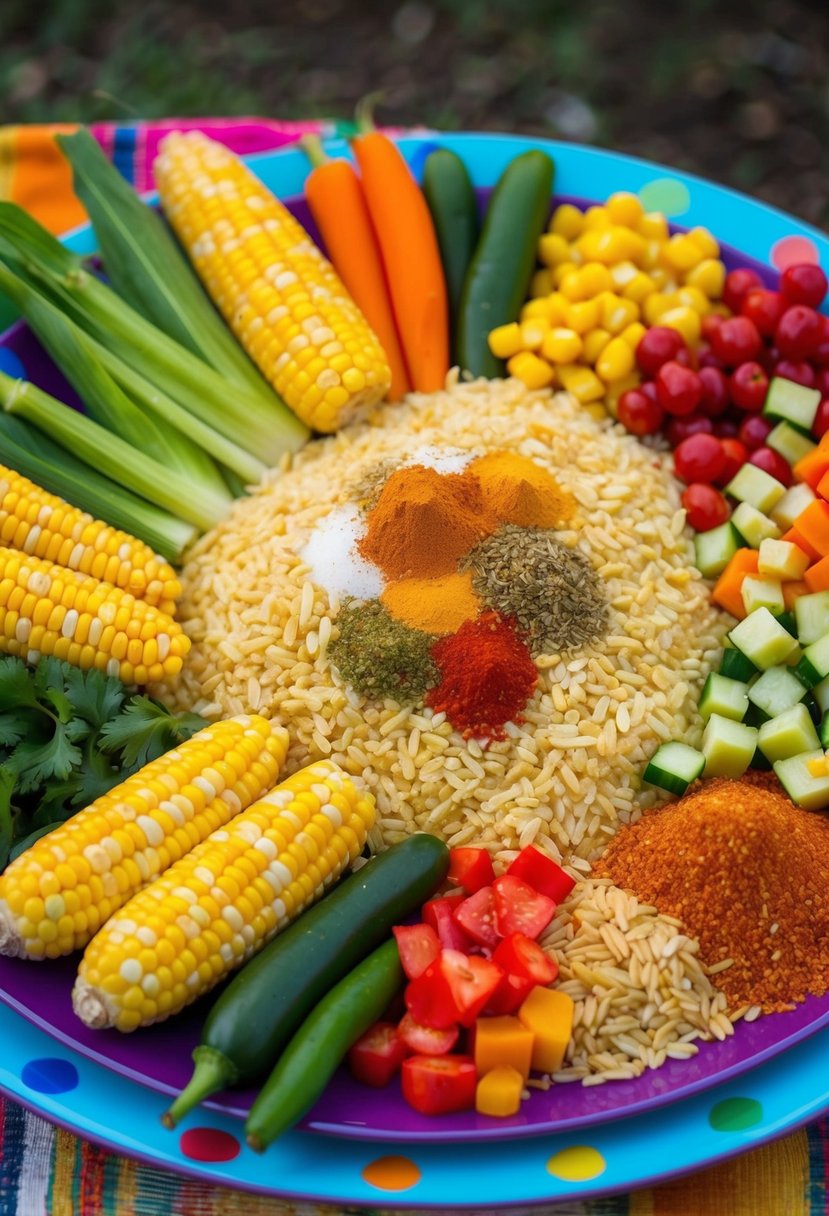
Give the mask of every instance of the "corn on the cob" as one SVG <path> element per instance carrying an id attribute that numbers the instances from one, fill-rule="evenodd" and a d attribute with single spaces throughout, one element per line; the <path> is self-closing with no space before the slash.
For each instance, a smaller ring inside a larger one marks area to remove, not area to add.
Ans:
<path id="1" fill-rule="evenodd" d="M 162 205 L 209 293 L 245 349 L 288 406 L 308 425 L 319 431 L 333 432 L 383 398 L 390 387 L 391 373 L 381 345 L 334 270 L 299 223 L 231 151 L 198 132 L 174 132 L 163 141 L 154 169 Z"/>
<path id="2" fill-rule="evenodd" d="M 181 585 L 172 567 L 146 544 L 76 508 L 58 496 L 48 492 L 14 470 L 0 464 L 0 544 L 94 577 L 125 590 L 171 616 L 175 614 L 175 599 L 181 592 Z"/>
<path id="3" fill-rule="evenodd" d="M 104 922 L 140 889 L 273 787 L 288 750 L 288 732 L 257 715 L 241 715 L 207 727 L 148 765 L 39 840 L 12 862 L 0 878 L 0 954 L 36 959 L 55 958 L 84 947 Z"/>
<path id="4" fill-rule="evenodd" d="M 95 578 L 12 549 L 0 548 L 0 652 L 17 655 L 33 663 L 42 655 L 54 656 L 84 669 L 96 668 L 122 680 L 127 685 L 155 682 L 178 675 L 191 643 L 176 620 L 127 592 Z"/>
<path id="5" fill-rule="evenodd" d="M 361 852 L 374 817 L 374 797 L 361 789 L 331 761 L 322 761 L 296 773 L 138 893 L 93 939 L 83 955 L 73 993 L 74 1010 L 85 1023 L 96 1028 L 113 1026 L 125 1032 L 163 1019 L 188 1005 L 245 962 L 331 885 Z"/>

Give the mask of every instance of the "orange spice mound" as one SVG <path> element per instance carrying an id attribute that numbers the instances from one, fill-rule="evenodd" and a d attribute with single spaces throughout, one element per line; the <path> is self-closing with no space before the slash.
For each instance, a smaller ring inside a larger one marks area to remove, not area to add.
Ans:
<path id="1" fill-rule="evenodd" d="M 768 780 L 747 782 L 716 779 L 701 783 L 690 794 L 620 830 L 593 871 L 682 921 L 688 934 L 699 939 L 701 960 L 710 967 L 730 957 L 734 963 L 714 977 L 734 1008 L 755 1003 L 766 1011 L 783 1010 L 811 995 L 823 995 L 829 987 L 829 819 L 797 807 Z"/>
<path id="2" fill-rule="evenodd" d="M 500 521 L 527 527 L 554 528 L 572 518 L 576 504 L 572 496 L 560 487 L 554 478 L 543 468 L 530 459 L 513 453 L 496 451 L 474 460 L 467 470 L 481 482 L 486 509 Z"/>
<path id="3" fill-rule="evenodd" d="M 472 571 L 456 572 L 430 579 L 411 578 L 388 583 L 381 596 L 381 601 L 393 618 L 425 633 L 444 635 L 454 633 L 465 621 L 476 618 L 481 606 L 472 586 Z"/>
<path id="4" fill-rule="evenodd" d="M 497 523 L 485 510 L 480 482 L 468 473 L 444 474 L 422 465 L 413 465 L 396 470 L 387 480 L 375 505 L 367 517 L 367 531 L 358 546 L 362 555 L 375 563 L 389 579 L 437 577 L 456 570 L 458 561 L 476 542 L 493 531 Z"/>

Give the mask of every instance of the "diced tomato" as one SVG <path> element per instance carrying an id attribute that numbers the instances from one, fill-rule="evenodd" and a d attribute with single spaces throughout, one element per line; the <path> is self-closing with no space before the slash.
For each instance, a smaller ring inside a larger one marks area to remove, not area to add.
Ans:
<path id="1" fill-rule="evenodd" d="M 422 1114 L 429 1116 L 471 1109 L 474 1105 L 477 1082 L 477 1073 L 473 1058 L 468 1056 L 450 1055 L 432 1057 L 415 1055 L 404 1061 L 402 1069 L 402 1093 L 409 1105 Z"/>
<path id="2" fill-rule="evenodd" d="M 528 845 L 523 849 L 509 866 L 506 873 L 520 879 L 557 904 L 562 902 L 575 886 L 575 880 L 571 877 L 554 861 L 534 846 Z"/>
<path id="3" fill-rule="evenodd" d="M 420 976 L 409 982 L 404 991 L 404 997 L 407 1010 L 417 1022 L 427 1027 L 438 1030 L 448 1029 L 456 1024 L 460 1018 L 460 1011 L 456 1005 L 448 979 L 442 966 L 443 952 Z"/>
<path id="4" fill-rule="evenodd" d="M 483 1010 L 483 1014 L 498 1015 L 511 1014 L 517 1011 L 536 984 L 533 980 L 525 979 L 505 972 L 499 985 Z"/>
<path id="5" fill-rule="evenodd" d="M 467 1026 L 472 1024 L 500 984 L 503 972 L 500 966 L 486 959 L 476 956 L 468 956 L 456 951 L 444 950 L 441 955 L 440 966 L 446 979 L 462 1025 Z"/>
<path id="6" fill-rule="evenodd" d="M 441 942 L 434 928 L 425 922 L 412 925 L 394 926 L 393 931 L 397 944 L 401 962 L 404 972 L 409 979 L 417 978 L 438 957 L 441 947 Z"/>
<path id="7" fill-rule="evenodd" d="M 495 925 L 502 938 L 514 933 L 522 933 L 534 940 L 551 921 L 556 908 L 555 902 L 513 875 L 505 874 L 495 880 L 492 886 L 494 897 Z"/>
<path id="8" fill-rule="evenodd" d="M 490 855 L 486 849 L 470 847 L 455 847 L 450 850 L 450 859 L 448 876 L 450 881 L 463 887 L 467 893 L 473 894 L 494 880 L 495 874 Z"/>
<path id="9" fill-rule="evenodd" d="M 461 894 L 433 899 L 424 904 L 422 910 L 423 920 L 435 930 L 442 947 L 464 951 L 470 947 L 470 940 L 452 915 L 466 898 Z"/>
<path id="10" fill-rule="evenodd" d="M 500 940 L 500 935 L 496 927 L 494 895 L 493 887 L 489 884 L 467 898 L 454 910 L 454 920 L 470 939 L 485 947 L 494 948 Z"/>
<path id="11" fill-rule="evenodd" d="M 348 1063 L 351 1073 L 357 1081 L 370 1086 L 380 1088 L 386 1086 L 399 1069 L 403 1061 L 409 1054 L 409 1048 L 399 1035 L 396 1025 L 386 1022 L 378 1022 L 371 1026 L 353 1045 L 348 1054 Z"/>
<path id="12" fill-rule="evenodd" d="M 457 1024 L 440 1030 L 423 1025 L 415 1020 L 411 1013 L 406 1013 L 398 1026 L 398 1033 L 402 1041 L 410 1051 L 418 1054 L 436 1056 L 448 1053 L 456 1045 L 460 1033 Z"/>
<path id="13" fill-rule="evenodd" d="M 514 933 L 502 941 L 493 953 L 493 960 L 506 972 L 521 979 L 531 981 L 535 985 L 547 986 L 553 982 L 558 974 L 558 967 L 554 960 L 534 941 L 522 933 Z"/>

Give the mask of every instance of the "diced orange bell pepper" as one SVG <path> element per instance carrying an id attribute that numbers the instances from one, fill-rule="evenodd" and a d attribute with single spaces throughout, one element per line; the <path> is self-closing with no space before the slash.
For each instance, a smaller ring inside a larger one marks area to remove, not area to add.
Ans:
<path id="1" fill-rule="evenodd" d="M 502 1066 L 491 1069 L 481 1077 L 477 1085 L 475 1107 L 477 1113 L 497 1117 L 507 1117 L 515 1114 L 519 1111 L 525 1079 L 519 1071 L 510 1066 Z"/>
<path id="2" fill-rule="evenodd" d="M 537 986 L 528 996 L 519 1009 L 518 1018 L 533 1035 L 534 1043 L 531 1065 L 533 1069 L 546 1073 L 554 1073 L 561 1067 L 572 1032 L 575 1005 L 571 997 L 558 989 Z"/>
<path id="3" fill-rule="evenodd" d="M 810 589 L 805 581 L 799 580 L 792 580 L 783 583 L 782 586 L 785 609 L 790 612 L 793 611 L 797 600 L 803 595 L 808 594 Z"/>
<path id="4" fill-rule="evenodd" d="M 829 503 L 818 499 L 811 503 L 797 517 L 794 523 L 795 529 L 820 557 L 829 555 Z"/>
<path id="5" fill-rule="evenodd" d="M 741 592 L 744 578 L 748 575 L 758 573 L 759 554 L 756 549 L 742 548 L 736 551 L 721 574 L 712 591 L 712 600 L 738 619 L 743 619 L 746 614 Z"/>
<path id="6" fill-rule="evenodd" d="M 808 568 L 804 575 L 804 580 L 808 592 L 813 593 L 829 590 L 829 556 L 826 556 Z"/>
<path id="7" fill-rule="evenodd" d="M 481 1017 L 476 1020 L 475 1027 L 473 1056 L 480 1076 L 495 1068 L 506 1066 L 514 1068 L 525 1078 L 529 1075 L 534 1046 L 533 1034 L 516 1016 Z"/>
<path id="8" fill-rule="evenodd" d="M 816 561 L 821 556 L 807 540 L 794 524 L 780 539 L 796 544 L 812 561 Z"/>
<path id="9" fill-rule="evenodd" d="M 829 444 L 824 444 L 822 439 L 818 447 L 796 462 L 793 467 L 793 472 L 796 480 L 804 482 L 817 492 L 819 484 L 829 470 Z"/>

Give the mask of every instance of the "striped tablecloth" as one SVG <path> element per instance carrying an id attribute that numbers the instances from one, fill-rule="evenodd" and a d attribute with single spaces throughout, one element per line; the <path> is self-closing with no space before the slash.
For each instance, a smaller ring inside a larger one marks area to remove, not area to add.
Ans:
<path id="1" fill-rule="evenodd" d="M 0 1216 L 341 1216 L 377 1216 L 404 1211 L 379 1204 L 371 1209 L 297 1205 L 185 1179 L 106 1152 L 53 1126 L 9 1101 L 0 1100 Z M 824 1216 L 828 1213 L 829 1119 L 714 1168 L 657 1188 L 599 1200 L 531 1209 L 535 1216 L 546 1211 L 560 1216 Z M 140 191 L 152 188 L 151 164 L 160 139 L 170 128 L 201 128 L 242 155 L 271 150 L 294 141 L 306 129 L 334 135 L 336 124 L 280 122 L 253 118 L 169 120 L 149 123 L 97 124 L 93 132 L 127 179 Z M 16 126 L 0 128 L 0 196 L 23 205 L 58 234 L 84 221 L 84 210 L 71 191 L 71 176 L 51 137 L 54 131 L 69 127 Z"/>

